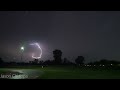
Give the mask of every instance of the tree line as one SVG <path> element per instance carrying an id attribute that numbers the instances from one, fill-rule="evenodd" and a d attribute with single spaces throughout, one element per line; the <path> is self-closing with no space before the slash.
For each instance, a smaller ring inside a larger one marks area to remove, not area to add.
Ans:
<path id="1" fill-rule="evenodd" d="M 54 60 L 38 61 L 40 60 L 36 59 L 33 61 L 29 61 L 29 63 L 21 62 L 22 63 L 18 63 L 16 64 L 24 65 L 28 64 L 32 65 L 36 64 L 41 65 L 75 65 L 84 66 L 85 64 L 85 60 L 84 56 L 78 56 L 74 61 L 76 62 L 74 63 L 70 61 L 66 58 L 62 59 L 62 54 L 63 54 L 61 50 L 56 49 L 56 50 L 53 51 L 53 56 Z M 113 60 L 101 59 L 103 60 L 91 62 L 87 63 L 87 65 L 119 65 L 120 63 L 119 61 Z M 0 65 L 3 65 L 7 63 L 3 61 L 1 57 L 0 60 Z M 15 62 L 9 62 L 6 64 L 13 64 L 13 65 L 17 63 Z"/>

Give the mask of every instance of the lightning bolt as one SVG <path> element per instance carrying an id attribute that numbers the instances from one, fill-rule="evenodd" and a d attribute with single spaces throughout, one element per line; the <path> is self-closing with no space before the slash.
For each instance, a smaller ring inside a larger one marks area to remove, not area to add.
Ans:
<path id="1" fill-rule="evenodd" d="M 33 52 L 32 57 L 32 58 L 39 59 L 41 58 L 42 54 L 42 50 L 39 44 L 38 43 L 34 43 L 29 45 L 36 45 L 39 49 L 41 52 L 39 57 L 35 57 Z"/>

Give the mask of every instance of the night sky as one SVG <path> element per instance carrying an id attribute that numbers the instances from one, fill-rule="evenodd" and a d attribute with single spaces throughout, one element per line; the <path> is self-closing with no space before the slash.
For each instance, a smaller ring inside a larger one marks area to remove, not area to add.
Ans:
<path id="1" fill-rule="evenodd" d="M 19 47 L 23 46 L 25 47 L 24 56 L 24 61 L 34 60 L 31 57 L 31 53 L 34 48 L 29 45 L 31 43 L 38 42 L 43 50 L 43 54 L 41 60 L 53 59 L 53 55 L 52 51 L 56 49 L 58 49 L 62 50 L 63 54 L 62 58 L 66 57 L 67 58 L 72 61 L 74 61 L 77 56 L 82 55 L 85 57 L 87 63 L 88 62 L 102 59 L 104 58 L 109 59 L 120 60 L 120 11 L 0 11 L 0 57 L 1 57 L 6 61 L 20 61 L 21 52 Z"/>

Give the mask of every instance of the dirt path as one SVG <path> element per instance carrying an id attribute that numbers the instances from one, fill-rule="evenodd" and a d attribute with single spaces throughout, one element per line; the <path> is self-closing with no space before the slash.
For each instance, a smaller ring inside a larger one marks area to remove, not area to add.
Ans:
<path id="1" fill-rule="evenodd" d="M 5 69 L 6 71 L 10 71 L 11 73 L 10 73 L 8 75 L 7 74 L 2 74 L 2 77 L 1 78 L 5 78 L 5 77 L 9 79 L 35 79 L 42 75 L 43 73 L 42 71 L 39 70 L 35 70 L 35 69 Z M 17 73 L 16 73 L 17 72 Z M 7 76 L 6 76 L 7 75 Z"/>

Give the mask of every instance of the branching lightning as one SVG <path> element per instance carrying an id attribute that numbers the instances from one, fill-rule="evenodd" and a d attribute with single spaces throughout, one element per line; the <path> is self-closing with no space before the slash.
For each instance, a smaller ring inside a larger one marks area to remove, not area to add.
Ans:
<path id="1" fill-rule="evenodd" d="M 35 45 L 40 49 L 40 53 L 41 52 L 39 57 L 35 57 L 33 52 L 32 57 L 32 58 L 39 59 L 41 58 L 42 54 L 42 50 L 39 44 L 38 43 L 34 43 L 29 45 Z"/>

